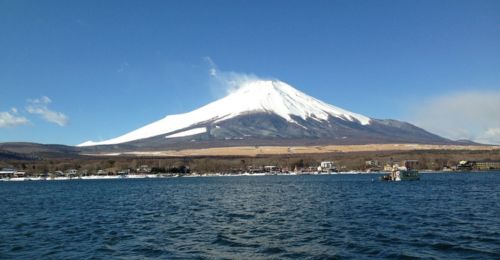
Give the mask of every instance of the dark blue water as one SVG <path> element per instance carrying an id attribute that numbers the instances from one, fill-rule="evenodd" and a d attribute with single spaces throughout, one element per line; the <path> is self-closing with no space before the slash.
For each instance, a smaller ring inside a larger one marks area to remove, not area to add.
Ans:
<path id="1" fill-rule="evenodd" d="M 424 174 L 421 181 L 393 183 L 380 182 L 375 175 L 229 177 L 122 180 L 19 182 L 0 182 L 0 259 L 78 258 L 233 258 L 319 258 L 441 258 L 500 259 L 500 172 L 492 173 L 442 174 Z"/>

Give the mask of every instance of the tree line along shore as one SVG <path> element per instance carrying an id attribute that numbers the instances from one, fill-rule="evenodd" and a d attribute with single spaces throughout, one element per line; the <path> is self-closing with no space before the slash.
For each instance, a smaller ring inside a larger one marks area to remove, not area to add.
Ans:
<path id="1" fill-rule="evenodd" d="M 176 174 L 199 173 L 230 173 L 235 174 L 256 171 L 263 171 L 266 166 L 272 166 L 281 171 L 312 171 L 323 161 L 330 161 L 335 164 L 336 170 L 344 172 L 353 171 L 363 172 L 368 171 L 374 172 L 383 171 L 386 166 L 393 163 L 398 163 L 405 160 L 418 160 L 418 170 L 440 171 L 444 169 L 455 170 L 462 161 L 487 162 L 500 162 L 500 150 L 477 151 L 467 150 L 416 150 L 414 151 L 381 151 L 340 153 L 271 155 L 247 157 L 243 156 L 202 156 L 168 157 L 124 156 L 94 157 L 95 156 L 49 157 L 37 156 L 32 159 L 4 159 L 0 160 L 0 168 L 8 168 L 15 169 L 31 176 L 50 173 L 74 171 L 78 175 L 112 175 L 136 173 L 171 173 Z"/>

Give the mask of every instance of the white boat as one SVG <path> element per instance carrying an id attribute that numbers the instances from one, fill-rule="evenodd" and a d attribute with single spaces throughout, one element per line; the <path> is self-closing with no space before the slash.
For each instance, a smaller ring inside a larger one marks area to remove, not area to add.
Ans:
<path id="1" fill-rule="evenodd" d="M 417 165 L 418 165 L 418 161 L 412 160 L 410 161 L 405 161 L 404 164 L 405 166 L 400 167 L 396 164 L 395 166 L 394 164 L 392 171 L 388 174 L 381 177 L 381 180 L 390 181 L 399 181 L 414 180 L 418 180 L 420 179 L 420 175 L 418 171 L 412 168 Z"/>
<path id="2" fill-rule="evenodd" d="M 391 181 L 399 181 L 414 180 L 418 180 L 420 179 L 420 175 L 418 171 L 417 170 L 399 169 L 398 170 L 390 172 L 390 173 L 381 177 L 382 180 Z"/>

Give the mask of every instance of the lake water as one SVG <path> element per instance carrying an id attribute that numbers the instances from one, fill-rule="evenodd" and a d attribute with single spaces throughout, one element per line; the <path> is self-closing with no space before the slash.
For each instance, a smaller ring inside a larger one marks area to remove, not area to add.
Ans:
<path id="1" fill-rule="evenodd" d="M 162 179 L 13 182 L 0 182 L 0 259 L 77 258 L 125 258 L 129 259 L 158 258 L 209 258 L 251 259 L 260 258 L 318 258 L 445 258 L 500 259 L 500 172 L 489 173 L 423 174 L 421 181 L 392 183 L 378 181 L 378 175 L 285 176 L 180 178 Z"/>

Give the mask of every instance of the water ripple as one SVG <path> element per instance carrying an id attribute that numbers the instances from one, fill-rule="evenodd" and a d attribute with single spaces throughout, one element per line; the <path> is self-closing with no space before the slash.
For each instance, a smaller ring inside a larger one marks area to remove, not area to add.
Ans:
<path id="1" fill-rule="evenodd" d="M 372 175 L 334 176 L 289 176 L 156 179 L 152 180 L 120 180 L 0 183 L 1 208 L 0 237 L 0 259 L 68 258 L 124 258 L 131 259 L 157 258 L 180 259 L 279 259 L 288 258 L 311 259 L 380 258 L 409 258 L 500 259 L 500 173 L 479 174 L 425 174 L 419 182 L 388 183 L 371 181 L 377 177 Z"/>

